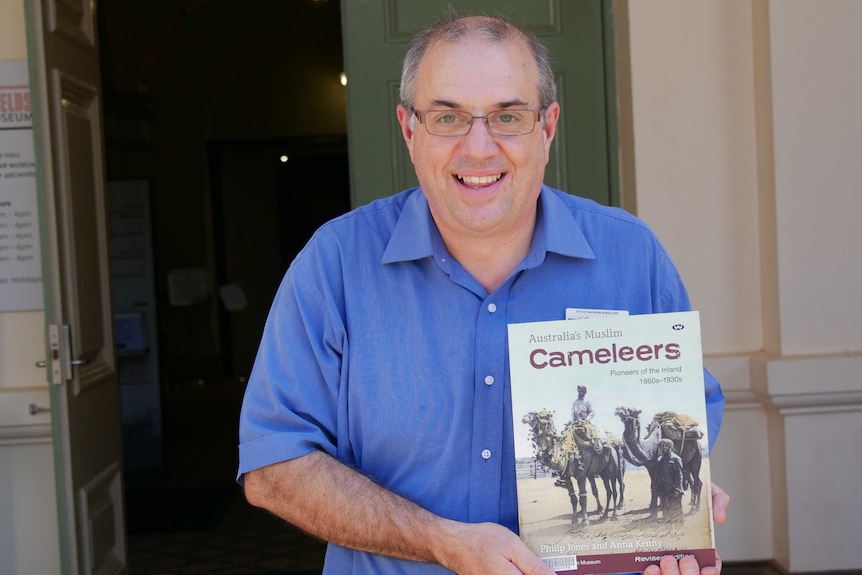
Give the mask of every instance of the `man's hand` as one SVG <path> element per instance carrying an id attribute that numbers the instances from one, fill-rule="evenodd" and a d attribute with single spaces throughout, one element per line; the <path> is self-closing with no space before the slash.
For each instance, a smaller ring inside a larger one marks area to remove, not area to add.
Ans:
<path id="1" fill-rule="evenodd" d="M 715 523 L 724 524 L 726 520 L 726 513 L 730 500 L 730 496 L 721 488 L 714 483 L 712 483 L 712 490 L 713 516 Z"/>
<path id="2" fill-rule="evenodd" d="M 503 526 L 493 523 L 467 524 L 458 523 L 452 532 L 459 543 L 447 546 L 445 555 L 438 558 L 441 564 L 461 575 L 554 575 L 554 571 L 529 550 L 519 537 Z"/>
<path id="3" fill-rule="evenodd" d="M 716 566 L 700 568 L 695 558 L 688 556 L 684 557 L 677 562 L 672 556 L 666 556 L 661 559 L 660 565 L 651 565 L 645 569 L 644 575 L 720 575 L 722 564 L 720 556 L 716 552 Z M 713 516 L 715 523 L 725 524 L 727 509 L 731 498 L 724 490 L 712 482 L 712 492 Z"/>
<path id="4" fill-rule="evenodd" d="M 659 565 L 651 565 L 645 569 L 644 575 L 720 575 L 722 564 L 721 558 L 716 553 L 716 565 L 713 567 L 708 567 L 700 568 L 696 559 L 691 556 L 685 556 L 677 562 L 673 556 L 666 556 L 662 558 Z"/>

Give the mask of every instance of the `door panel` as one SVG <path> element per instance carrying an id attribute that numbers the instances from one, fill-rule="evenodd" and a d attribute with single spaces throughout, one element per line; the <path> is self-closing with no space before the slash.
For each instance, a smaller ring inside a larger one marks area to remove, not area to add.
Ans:
<path id="1" fill-rule="evenodd" d="M 100 153 L 101 139 L 99 116 L 100 110 L 97 90 L 53 70 L 53 94 L 59 95 L 59 101 L 52 102 L 56 109 L 55 117 L 59 120 L 55 132 L 60 149 L 57 154 L 58 172 L 65 187 L 74 192 L 68 197 L 62 198 L 60 219 L 67 228 L 62 248 L 63 261 L 69 266 L 66 308 L 70 315 L 67 322 L 71 325 L 77 353 L 88 362 L 96 361 L 101 351 L 106 349 L 104 302 L 110 296 L 103 288 L 103 280 L 100 268 L 104 263 L 94 256 L 99 253 L 104 231 L 104 187 L 101 177 Z"/>
<path id="2" fill-rule="evenodd" d="M 460 13 L 503 13 L 514 22 L 522 23 L 548 47 L 562 111 L 546 172 L 545 183 L 574 194 L 592 198 L 603 204 L 610 204 L 617 193 L 611 188 L 610 170 L 615 169 L 609 154 L 609 142 L 615 141 L 615 135 L 608 133 L 609 119 L 606 92 L 606 60 L 613 55 L 605 53 L 614 42 L 605 42 L 610 5 L 599 0 L 503 0 L 462 0 L 455 2 L 418 2 L 414 0 L 342 0 L 342 24 L 346 70 L 348 75 L 347 104 L 352 203 L 356 206 L 418 184 L 395 117 L 402 59 L 412 36 L 442 13 L 450 3 Z"/>
<path id="3" fill-rule="evenodd" d="M 50 331 L 52 341 L 58 342 L 60 365 L 50 369 L 55 460 L 61 540 L 61 562 L 64 575 L 127 574 L 118 375 L 114 351 L 108 249 L 100 77 L 93 6 L 89 0 L 27 0 L 28 42 L 30 54 L 40 213 L 46 295 L 46 326 L 60 326 Z"/>

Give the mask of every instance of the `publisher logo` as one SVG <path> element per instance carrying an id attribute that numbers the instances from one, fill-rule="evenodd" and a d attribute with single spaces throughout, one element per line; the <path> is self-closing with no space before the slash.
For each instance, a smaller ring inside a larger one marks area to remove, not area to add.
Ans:
<path id="1" fill-rule="evenodd" d="M 674 324 L 672 327 L 673 330 L 679 331 L 684 329 L 686 327 L 682 324 Z"/>

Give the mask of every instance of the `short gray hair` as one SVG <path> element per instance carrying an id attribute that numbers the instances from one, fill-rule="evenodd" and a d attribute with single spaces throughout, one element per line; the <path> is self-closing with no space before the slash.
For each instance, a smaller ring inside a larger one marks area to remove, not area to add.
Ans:
<path id="1" fill-rule="evenodd" d="M 403 62 L 400 90 L 401 104 L 410 111 L 414 110 L 417 72 L 422 59 L 430 46 L 434 43 L 440 41 L 454 42 L 471 34 L 476 34 L 490 41 L 499 42 L 512 39 L 518 39 L 526 43 L 532 54 L 539 73 L 538 89 L 541 107 L 545 107 L 556 100 L 556 88 L 547 49 L 533 34 L 514 25 L 502 16 L 459 16 L 452 14 L 436 21 L 433 25 L 417 34 L 410 43 Z"/>

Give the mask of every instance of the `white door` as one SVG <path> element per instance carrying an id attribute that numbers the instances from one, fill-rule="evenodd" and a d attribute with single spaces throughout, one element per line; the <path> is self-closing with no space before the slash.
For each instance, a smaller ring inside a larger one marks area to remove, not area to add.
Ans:
<path id="1" fill-rule="evenodd" d="M 90 0 L 27 0 L 28 34 L 34 102 L 34 139 L 36 143 L 44 270 L 47 332 L 49 343 L 48 375 L 52 383 L 52 406 L 60 531 L 62 570 L 65 575 L 127 574 L 125 519 L 124 514 L 119 389 L 113 339 L 109 266 L 102 111 L 95 3 Z"/>

